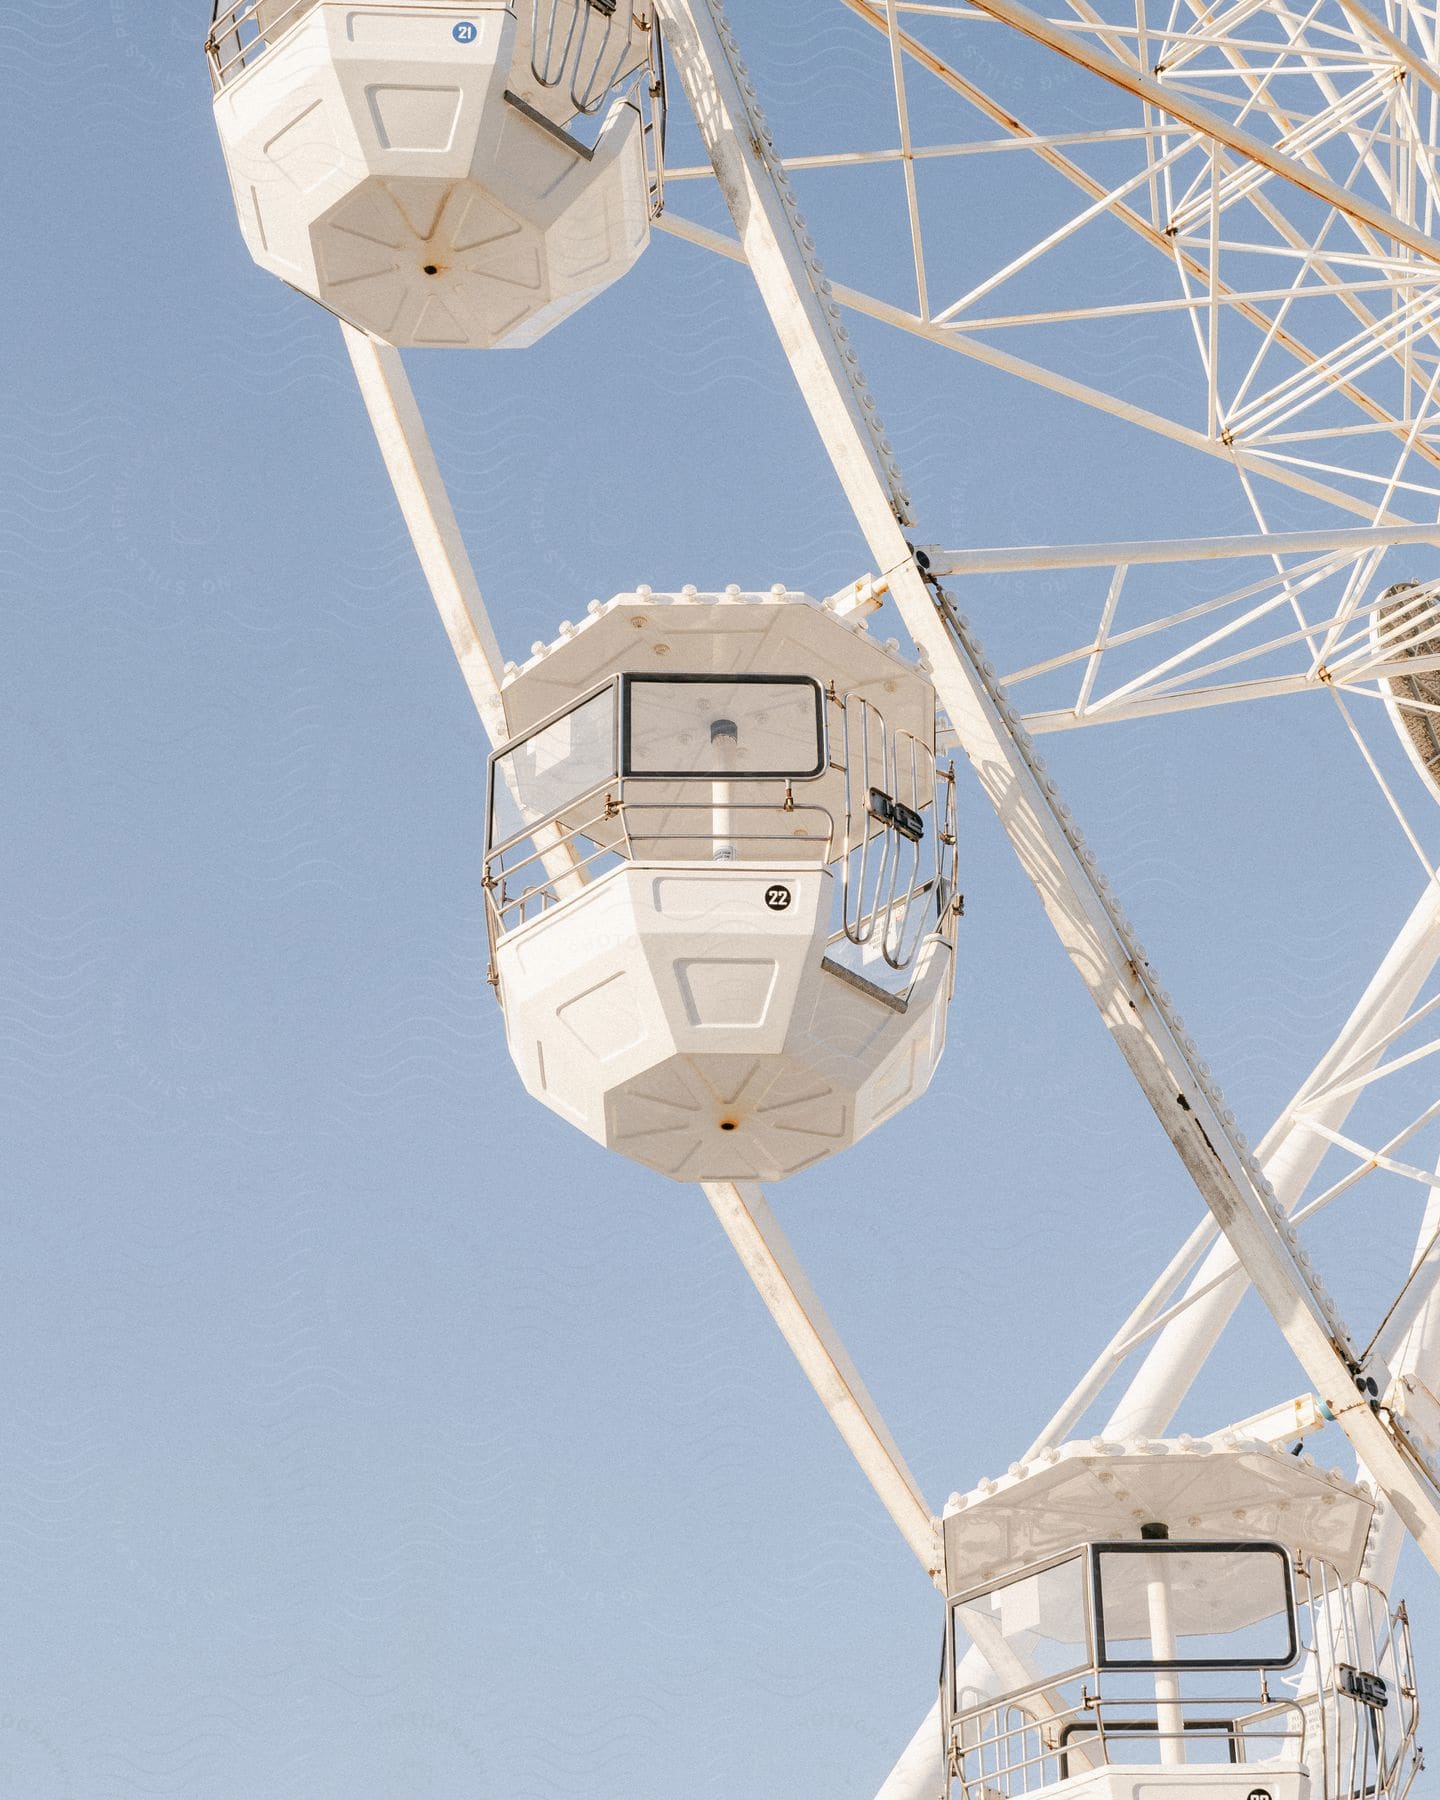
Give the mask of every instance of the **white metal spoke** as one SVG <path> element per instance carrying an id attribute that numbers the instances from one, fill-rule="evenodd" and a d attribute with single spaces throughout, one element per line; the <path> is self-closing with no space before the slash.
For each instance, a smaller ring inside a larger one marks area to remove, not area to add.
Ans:
<path id="1" fill-rule="evenodd" d="M 1329 550 L 1353 551 L 1409 544 L 1440 545 L 1439 524 L 1381 528 L 1338 527 L 1332 531 L 1269 533 L 1249 538 L 1227 537 L 979 549 L 946 549 L 928 546 L 922 551 L 931 570 L 939 578 L 1033 570 L 1176 563 L 1233 559 L 1253 555 L 1297 555 Z"/>
<path id="2" fill-rule="evenodd" d="M 756 1183 L 706 1182 L 703 1188 L 734 1249 L 861 1470 L 865 1473 L 908 1544 L 933 1581 L 941 1568 L 937 1522 Z"/>
<path id="3" fill-rule="evenodd" d="M 917 309 L 921 318 L 928 318 L 930 314 L 921 223 L 919 209 L 905 80 L 905 62 L 898 39 L 898 21 L 895 0 L 886 0 L 888 12 L 887 20 L 896 111 L 900 137 L 900 147 L 917 295 Z"/>
<path id="4" fill-rule="evenodd" d="M 1440 1114 L 1440 1101 L 1409 1124 L 1380 1150 L 1371 1150 L 1350 1137 L 1314 1119 L 1303 1116 L 1300 1121 L 1303 1128 L 1314 1132 L 1328 1142 L 1353 1154 L 1366 1172 L 1373 1168 L 1382 1169 L 1418 1183 L 1428 1189 L 1435 1186 L 1440 1179 L 1432 1173 L 1402 1162 L 1391 1155 L 1390 1151 L 1398 1147 Z"/>
<path id="5" fill-rule="evenodd" d="M 1440 262 L 1440 244 L 1406 220 L 1397 219 L 1375 203 L 1357 195 L 1263 139 L 1235 127 L 1220 114 L 1194 102 L 1150 77 L 1126 66 L 1064 26 L 1057 26 L 1015 0 L 974 0 L 979 7 L 1026 36 L 1106 80 L 1157 106 L 1186 126 L 1243 157 L 1259 171 L 1278 176 L 1304 192 L 1331 205 L 1357 225 L 1369 228 L 1381 237 L 1406 246 L 1433 263 Z"/>
<path id="6" fill-rule="evenodd" d="M 1104 609 L 1091 652 L 1087 659 L 1076 704 L 1077 716 L 1086 712 L 1090 696 L 1109 638 L 1114 616 L 1128 569 L 1127 565 L 1121 564 L 1116 567 L 1107 595 Z"/>
<path id="7" fill-rule="evenodd" d="M 956 322 L 964 311 L 1101 216 L 1113 210 L 1117 204 L 1149 180 L 1149 170 L 1143 170 L 1117 188 L 1109 190 L 1008 264 L 933 316 L 935 325 L 946 325 Z M 1154 165 L 1158 172 L 1194 149 L 1196 140 L 1188 139 Z"/>
<path id="8" fill-rule="evenodd" d="M 1384 1160 L 1390 1150 L 1395 1148 L 1431 1123 L 1440 1114 L 1433 1106 L 1402 1129 L 1380 1149 L 1372 1149 L 1354 1141 L 1347 1143 L 1321 1129 L 1318 1134 L 1329 1142 L 1351 1150 L 1359 1159 L 1357 1167 L 1296 1208 L 1292 1218 L 1297 1226 L 1307 1222 L 1353 1191 L 1379 1168 L 1398 1175 L 1408 1174 L 1428 1188 L 1434 1188 L 1437 1179 L 1415 1170 L 1389 1166 Z M 1384 1078 L 1378 1068 L 1374 1074 L 1351 1091 L 1370 1087 Z M 1313 1123 L 1313 1119 L 1297 1116 L 1294 1121 L 1297 1129 L 1306 1129 Z"/>
<path id="9" fill-rule="evenodd" d="M 1384 1053 L 1405 1029 L 1428 1014 L 1430 1004 L 1416 1010 L 1415 1001 L 1440 960 L 1440 886 L 1431 882 L 1426 889 L 1335 1042 L 1262 1141 L 1258 1152 L 1281 1199 L 1293 1213 L 1324 1158 L 1324 1140 L 1312 1128 L 1317 1120 L 1336 1127 L 1343 1124 L 1359 1092 L 1356 1077 L 1373 1075 Z M 1245 1278 L 1229 1244 L 1217 1243 L 1192 1285 L 1192 1294 L 1206 1288 L 1206 1298 L 1166 1329 L 1137 1372 L 1112 1415 L 1109 1428 L 1118 1435 L 1163 1433 L 1246 1290 Z M 1315 1205 L 1328 1204 L 1339 1194 L 1327 1191 Z M 1216 1276 L 1229 1276 L 1224 1287 L 1209 1287 Z"/>
<path id="10" fill-rule="evenodd" d="M 1175 612 L 1107 635 L 1107 649 L 1119 649 L 1241 604 L 1257 594 L 1266 594 L 1265 602 L 1245 617 L 1256 619 L 1285 604 L 1289 592 L 1302 591 L 1331 577 L 1337 565 L 1329 558 L 1287 573 L 1284 592 L 1275 595 L 1276 579 L 1271 575 Z M 1007 675 L 1006 686 L 1013 687 L 1081 660 L 1090 654 L 1090 646 L 1082 645 Z M 1188 646 L 1165 663 L 1146 670 L 1122 691 L 1116 689 L 1103 704 L 1110 705 L 1128 697 L 1133 688 L 1153 683 L 1167 667 L 1198 652 L 1218 634 L 1211 634 L 1211 638 Z"/>

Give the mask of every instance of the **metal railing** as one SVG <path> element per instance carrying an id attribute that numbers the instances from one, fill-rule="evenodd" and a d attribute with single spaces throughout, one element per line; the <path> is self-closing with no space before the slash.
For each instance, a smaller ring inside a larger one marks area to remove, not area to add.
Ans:
<path id="1" fill-rule="evenodd" d="M 1313 1714 L 1311 1776 L 1317 1800 L 1405 1800 L 1422 1766 L 1417 1741 L 1419 1717 L 1407 1612 L 1402 1604 L 1392 1612 L 1385 1596 L 1367 1583 L 1343 1584 L 1326 1565 L 1315 1563 L 1310 1568 L 1310 1613 L 1314 1621 L 1313 1684 L 1319 1692 L 1308 1704 Z"/>
<path id="2" fill-rule="evenodd" d="M 217 93 L 230 81 L 237 77 L 314 7 L 320 0 L 236 0 L 227 5 L 225 0 L 215 0 L 210 30 L 205 45 L 213 87 Z"/>
<path id="3" fill-rule="evenodd" d="M 786 853 L 779 861 L 827 865 L 833 859 L 836 830 L 834 817 L 826 807 L 780 801 L 725 802 L 723 838 L 737 853 L 727 861 L 776 860 L 777 854 L 772 846 L 783 845 Z M 723 830 L 715 824 L 715 808 L 711 802 L 649 802 L 629 798 L 620 803 L 626 820 L 627 838 L 639 861 L 650 860 L 644 849 L 634 849 L 650 843 L 655 854 L 674 855 L 673 845 L 686 844 L 709 848 L 718 844 Z M 711 821 L 707 830 L 675 831 L 666 822 L 675 814 L 702 815 Z M 817 828 L 817 834 L 798 835 L 790 820 L 801 817 L 810 818 Z M 749 830 L 741 815 L 758 815 L 771 820 L 774 828 Z M 662 821 L 648 828 L 642 822 L 646 814 L 659 814 Z"/>
<path id="4" fill-rule="evenodd" d="M 909 966 L 924 935 L 925 908 L 915 903 L 933 892 L 941 919 L 953 895 L 958 851 L 954 826 L 953 771 L 939 776 L 933 754 L 908 731 L 892 732 L 875 706 L 862 696 L 850 695 L 842 701 L 831 695 L 828 700 L 840 742 L 840 766 L 845 774 L 846 811 L 841 870 L 841 915 L 843 936 L 856 947 L 874 946 L 890 969 L 900 972 Z"/>
<path id="5" fill-rule="evenodd" d="M 1183 1703 L 1186 1709 L 1177 1727 L 1160 1705 L 1126 1698 L 1107 1701 L 1100 1692 L 1096 1670 L 1080 1678 L 1036 1683 L 1033 1688 L 971 1711 L 954 1721 L 948 1755 L 949 1775 L 955 1800 L 1011 1800 L 1110 1764 L 1187 1764 L 1304 1762 L 1306 1713 L 1298 1701 L 1272 1701 L 1261 1688 L 1244 1695 L 1208 1693 Z"/>
<path id="6" fill-rule="evenodd" d="M 675 860 L 710 866 L 718 838 L 712 803 L 634 798 L 636 783 L 610 778 L 566 806 L 563 816 L 529 824 L 487 853 L 484 882 L 492 945 L 577 891 L 580 886 L 627 862 Z M 826 866 L 834 859 L 837 824 L 828 808 L 796 802 L 788 792 L 773 800 L 727 802 L 724 832 L 739 861 L 775 866 Z M 795 819 L 809 819 L 813 828 L 804 837 L 796 835 Z"/>
<path id="7" fill-rule="evenodd" d="M 492 980 L 498 983 L 497 953 L 504 940 L 626 863 L 840 869 L 828 945 L 845 970 L 901 1000 L 910 994 L 922 944 L 938 938 L 953 952 L 958 858 L 953 767 L 940 774 L 929 746 L 907 731 L 892 732 L 870 702 L 827 695 L 829 760 L 819 779 L 827 801 L 844 800 L 843 821 L 830 806 L 796 798 L 796 784 L 782 776 L 621 777 L 614 759 L 603 775 L 587 768 L 588 788 L 543 802 L 550 810 L 523 821 L 523 782 L 512 761 L 519 748 L 594 703 L 606 688 L 602 685 L 543 719 L 492 758 L 492 788 L 483 883 Z M 502 838 L 495 836 L 501 809 L 513 823 Z M 709 785 L 709 798 L 689 799 L 686 794 Z"/>
<path id="8" fill-rule="evenodd" d="M 829 769 L 844 775 L 845 818 L 839 828 L 831 808 L 797 799 L 791 782 L 781 777 L 728 777 L 720 799 L 687 800 L 673 791 L 654 799 L 655 780 L 609 774 L 543 817 L 528 821 L 486 849 L 486 891 L 513 890 L 518 870 L 530 864 L 543 864 L 547 879 L 530 884 L 537 894 L 552 886 L 556 858 L 585 867 L 604 850 L 631 859 L 781 861 L 841 866 L 840 938 L 877 951 L 892 970 L 909 966 L 932 914 L 939 929 L 953 907 L 958 850 L 954 825 L 953 770 L 937 777 L 932 753 L 909 733 L 898 733 L 899 757 L 876 709 L 861 701 L 857 733 L 840 732 L 840 761 L 832 753 Z M 502 933 L 511 928 L 508 900 L 498 920 Z"/>
<path id="9" fill-rule="evenodd" d="M 665 70 L 658 30 L 648 16 L 638 15 L 631 0 L 512 0 L 512 5 L 528 7 L 530 26 L 530 69 L 536 82 L 548 89 L 563 89 L 575 113 L 588 116 L 597 112 L 610 92 L 625 78 L 648 67 L 647 90 L 652 114 L 645 128 L 650 148 L 652 205 L 657 213 L 662 205 L 666 102 Z M 204 45 L 215 93 L 249 69 L 321 0 L 214 0 L 211 25 Z"/>
<path id="10" fill-rule="evenodd" d="M 1270 1693 L 1271 1676 L 1257 1669 L 1249 1695 L 1226 1694 L 1215 1683 L 1242 1684 L 1247 1675 L 1182 1670 L 1159 1677 L 1102 1669 L 1097 1662 L 956 1712 L 947 1723 L 947 1764 L 952 1800 L 1012 1800 L 1105 1765 L 1282 1764 L 1309 1772 L 1311 1800 L 1406 1800 L 1423 1765 L 1417 1741 L 1419 1714 L 1405 1607 L 1391 1611 L 1384 1596 L 1364 1583 L 1344 1584 L 1329 1566 L 1313 1559 L 1300 1565 L 1302 1650 L 1292 1675 L 1277 1678 L 1294 1691 L 1280 1699 Z"/>
<path id="11" fill-rule="evenodd" d="M 633 858 L 618 802 L 603 784 L 575 800 L 563 825 L 552 819 L 528 826 L 487 853 L 483 882 L 492 958 L 497 941 L 562 901 L 581 886 Z"/>
<path id="12" fill-rule="evenodd" d="M 637 18 L 631 0 L 529 0 L 531 19 L 531 71 L 536 81 L 546 89 L 567 88 L 569 100 L 578 114 L 589 115 L 597 111 L 613 87 L 648 56 L 648 46 L 641 46 L 645 27 Z"/>

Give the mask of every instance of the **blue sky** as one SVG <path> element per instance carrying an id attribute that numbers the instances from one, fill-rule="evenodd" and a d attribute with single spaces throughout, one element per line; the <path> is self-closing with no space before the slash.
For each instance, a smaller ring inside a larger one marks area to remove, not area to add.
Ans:
<path id="1" fill-rule="evenodd" d="M 0 447 L 0 817 L 0 1123 L 5 1147 L 0 1555 L 12 1647 L 0 1724 L 0 1792 L 37 1800 L 470 1797 L 869 1796 L 930 1701 L 939 1606 L 782 1347 L 699 1194 L 614 1159 L 524 1098 L 485 976 L 479 881 L 486 746 L 394 508 L 333 321 L 252 267 L 239 239 L 209 114 L 201 0 L 16 0 L 0 18 L 5 206 L 14 256 L 4 288 L 7 405 Z M 962 780 L 964 923 L 950 1047 L 930 1096 L 877 1138 L 777 1191 L 774 1204 L 931 1498 L 1010 1463 L 1193 1222 L 1199 1208 L 968 777 Z M 866 570 L 865 552 L 743 272 L 659 238 L 627 281 L 526 354 L 411 358 L 411 368 L 502 643 L 513 656 L 599 596 L 641 583 L 835 588 Z M 1056 741 L 1051 761 L 1253 1140 L 1323 1049 L 1419 892 L 1420 871 L 1332 715 L 1307 701 L 1162 720 Z M 855 333 L 932 542 L 988 543 L 1244 529 L 1246 514 L 1223 473 L 870 326 Z M 812 0 L 781 17 L 741 0 L 731 9 L 777 120 L 834 120 L 863 72 L 859 29 Z M 1302 1390 L 1304 1379 L 1252 1302 L 1180 1418 L 1200 1431 Z M 1317 1240 L 1346 1309 L 1371 1319 L 1418 1216 L 1408 1192 L 1378 1221 L 1351 1216 Z M 975 595 L 976 621 L 1007 659 L 1065 591 Z M 831 228 L 873 248 L 889 225 L 862 200 Z M 957 242 L 1002 216 L 995 195 L 956 223 Z M 1029 205 L 1031 176 L 1015 158 L 1010 199 Z"/>

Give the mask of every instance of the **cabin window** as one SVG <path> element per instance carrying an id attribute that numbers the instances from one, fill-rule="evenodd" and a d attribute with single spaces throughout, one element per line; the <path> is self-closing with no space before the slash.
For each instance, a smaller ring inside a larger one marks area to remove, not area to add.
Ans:
<path id="1" fill-rule="evenodd" d="M 588 796 L 595 795 L 597 808 L 604 803 L 598 792 L 616 773 L 615 690 L 609 685 L 495 754 L 491 759 L 490 846 L 493 850 L 569 810 Z"/>
<path id="2" fill-rule="evenodd" d="M 1289 1560 L 1282 1546 L 1259 1544 L 1189 1544 L 1158 1541 L 1093 1546 L 1092 1562 L 1098 1666 L 1111 1669 L 1274 1668 L 1289 1666 L 1297 1654 L 1295 1612 Z"/>
<path id="3" fill-rule="evenodd" d="M 806 676 L 753 676 L 666 675 L 629 675 L 622 678 L 622 773 L 628 776 L 677 779 L 814 779 L 825 772 L 824 698 L 819 683 Z"/>
<path id="4" fill-rule="evenodd" d="M 1004 1695 L 1017 1695 L 1087 1669 L 1091 1664 L 1084 1558 L 1077 1555 L 955 1604 L 953 1611 L 955 1687 L 955 1710 L 964 1711 Z"/>

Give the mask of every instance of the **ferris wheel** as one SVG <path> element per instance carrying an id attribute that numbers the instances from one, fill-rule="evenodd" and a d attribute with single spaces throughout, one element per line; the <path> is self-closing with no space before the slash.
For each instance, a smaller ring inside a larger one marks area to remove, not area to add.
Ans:
<path id="1" fill-rule="evenodd" d="M 1414 1152 L 1440 1101 L 1414 1109 L 1414 1075 L 1433 1057 L 1440 908 L 1431 806 L 1440 774 L 1440 11 L 1404 0 L 1175 0 L 1035 9 L 1016 0 L 816 0 L 865 40 L 846 77 L 864 103 L 782 124 L 717 0 L 218 0 L 206 49 L 240 226 L 258 262 L 335 314 L 421 565 L 492 747 L 482 908 L 510 1052 L 527 1092 L 597 1142 L 673 1180 L 697 1182 L 851 1453 L 945 1602 L 941 1693 L 882 1790 L 885 1800 L 1115 1799 L 1402 1800 L 1422 1768 L 1407 1618 L 1392 1589 L 1406 1537 L 1440 1573 L 1440 1178 Z M 942 1057 L 962 929 L 962 814 L 988 800 L 1069 959 L 1208 1212 L 1008 1471 L 937 1508 L 921 1491 L 770 1209 L 761 1187 L 836 1155 L 922 1098 Z M 624 276 L 660 232 L 742 265 L 753 279 L 873 561 L 824 597 L 788 589 L 619 593 L 509 662 L 499 648 L 400 354 L 404 348 L 523 349 Z M 1324 709 L 1373 780 L 1376 803 L 1414 855 L 1419 900 L 1333 1041 L 1252 1151 L 1035 744 L 1042 735 L 1281 701 Z M 1223 470 L 1252 521 L 1242 534 L 985 547 L 932 542 L 867 385 L 846 316 L 910 337 Z M 1385 1176 L 1413 1192 L 1413 1229 L 1378 1321 L 1343 1321 L 1300 1228 Z M 1198 1437 L 1166 1437 L 1190 1387 L 1249 1289 L 1270 1311 L 1309 1384 Z M 967 615 L 967 594 L 1012 593 L 1043 575 L 1082 604 L 1035 617 L 1016 667 L 997 673 Z M 889 195 L 890 229 L 845 232 L 847 182 Z M 1353 1475 L 1317 1468 L 1303 1442 L 1329 1424 L 1350 1440 Z M 899 616 L 910 648 L 869 633 L 882 608 Z M 1104 1422 L 1092 1410 L 1127 1367 L 1128 1381 Z M 681 118 L 705 154 L 678 159 Z"/>

